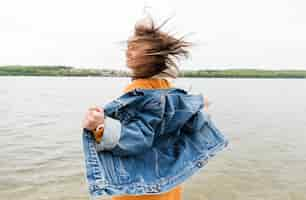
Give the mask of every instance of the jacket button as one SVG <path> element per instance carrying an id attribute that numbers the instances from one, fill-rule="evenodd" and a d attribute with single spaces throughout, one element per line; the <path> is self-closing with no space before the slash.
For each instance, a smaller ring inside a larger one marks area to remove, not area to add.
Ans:
<path id="1" fill-rule="evenodd" d="M 203 162 L 202 161 L 198 161 L 196 165 L 198 165 L 196 166 L 200 168 L 203 167 Z"/>

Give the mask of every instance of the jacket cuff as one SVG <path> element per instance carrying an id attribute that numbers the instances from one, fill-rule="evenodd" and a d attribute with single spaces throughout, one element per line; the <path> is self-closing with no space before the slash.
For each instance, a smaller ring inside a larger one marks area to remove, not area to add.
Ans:
<path id="1" fill-rule="evenodd" d="M 121 132 L 121 124 L 119 120 L 116 120 L 109 117 L 106 117 L 104 123 L 104 132 L 100 143 L 95 143 L 96 150 L 99 151 L 110 150 L 114 148 L 119 142 L 119 140 Z"/>

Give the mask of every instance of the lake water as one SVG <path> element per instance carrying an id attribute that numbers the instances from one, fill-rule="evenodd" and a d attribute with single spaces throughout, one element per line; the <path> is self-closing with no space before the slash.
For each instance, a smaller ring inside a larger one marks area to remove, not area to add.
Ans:
<path id="1" fill-rule="evenodd" d="M 184 191 L 183 195 L 186 200 L 291 200 L 306 200 L 306 79 L 223 79 L 185 78 L 176 81 L 177 87 L 182 87 L 196 93 L 201 93 L 207 96 L 212 103 L 209 108 L 212 119 L 216 125 L 230 140 L 228 148 L 212 159 L 205 168 L 193 176 L 183 184 Z M 74 77 L 0 77 L 0 199 L 7 200 L 26 200 L 49 199 L 55 200 L 78 199 L 89 199 L 86 182 L 81 139 L 81 122 L 88 107 L 95 104 L 100 105 L 121 94 L 122 88 L 130 82 L 128 78 Z"/>

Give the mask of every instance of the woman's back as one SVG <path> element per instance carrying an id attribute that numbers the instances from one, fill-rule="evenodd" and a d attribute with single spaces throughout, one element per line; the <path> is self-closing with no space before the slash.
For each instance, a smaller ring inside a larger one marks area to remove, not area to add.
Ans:
<path id="1" fill-rule="evenodd" d="M 182 192 L 182 187 L 179 185 L 173 189 L 168 192 L 162 194 L 156 195 L 140 195 L 136 196 L 134 195 L 113 197 L 112 200 L 181 200 Z M 136 79 L 131 82 L 124 90 L 124 92 L 128 92 L 132 90 L 137 88 L 146 89 L 157 89 L 168 88 L 172 87 L 171 83 L 165 79 L 149 78 L 147 79 Z"/>

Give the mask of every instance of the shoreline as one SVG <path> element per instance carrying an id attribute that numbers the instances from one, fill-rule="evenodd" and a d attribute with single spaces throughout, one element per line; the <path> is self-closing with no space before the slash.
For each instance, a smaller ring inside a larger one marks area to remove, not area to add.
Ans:
<path id="1" fill-rule="evenodd" d="M 8 65 L 6 66 L 0 66 L 0 76 L 50 76 L 77 77 L 130 77 L 131 75 L 129 71 L 123 70 L 99 69 L 87 68 L 79 68 L 64 66 L 34 66 L 12 65 Z M 296 69 L 288 70 L 273 70 L 251 69 L 239 68 L 241 69 L 226 69 L 220 70 L 216 69 L 190 70 L 181 70 L 179 76 L 183 78 L 260 78 L 287 78 L 285 79 L 291 78 L 300 79 L 306 78 L 306 70 L 300 70 Z"/>

